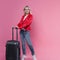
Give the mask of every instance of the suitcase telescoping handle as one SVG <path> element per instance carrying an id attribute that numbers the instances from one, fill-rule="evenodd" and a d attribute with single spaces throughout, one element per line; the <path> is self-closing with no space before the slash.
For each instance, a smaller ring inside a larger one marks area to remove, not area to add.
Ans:
<path id="1" fill-rule="evenodd" d="M 14 28 L 16 31 L 16 40 L 18 40 L 18 28 L 16 27 L 12 27 L 12 40 L 14 40 Z"/>

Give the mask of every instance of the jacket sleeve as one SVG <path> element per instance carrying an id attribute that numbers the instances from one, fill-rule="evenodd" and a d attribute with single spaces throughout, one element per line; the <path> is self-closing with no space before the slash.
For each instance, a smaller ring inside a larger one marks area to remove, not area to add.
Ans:
<path id="1" fill-rule="evenodd" d="M 29 19 L 26 19 L 26 22 L 25 20 L 22 26 L 23 28 L 28 26 L 32 23 L 32 19 L 33 19 L 32 15 L 27 18 Z"/>
<path id="2" fill-rule="evenodd" d="M 22 24 L 20 22 L 16 25 L 21 29 L 22 28 Z"/>
<path id="3" fill-rule="evenodd" d="M 22 27 L 22 18 L 19 23 L 17 25 L 21 30 Z"/>

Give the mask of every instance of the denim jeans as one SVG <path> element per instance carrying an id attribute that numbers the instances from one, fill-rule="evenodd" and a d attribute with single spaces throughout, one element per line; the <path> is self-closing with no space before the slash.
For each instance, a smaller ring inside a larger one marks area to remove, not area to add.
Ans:
<path id="1" fill-rule="evenodd" d="M 22 48 L 23 54 L 26 54 L 26 52 L 25 41 L 27 43 L 32 55 L 34 55 L 34 50 L 32 44 L 30 37 L 30 32 L 28 31 L 20 30 L 20 35 L 22 44 Z"/>

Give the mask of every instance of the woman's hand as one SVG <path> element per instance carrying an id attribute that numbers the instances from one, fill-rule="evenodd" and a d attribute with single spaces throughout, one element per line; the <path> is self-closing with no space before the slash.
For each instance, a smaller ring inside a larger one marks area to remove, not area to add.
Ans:
<path id="1" fill-rule="evenodd" d="M 25 31 L 25 29 L 23 28 L 21 29 Z"/>
<path id="2" fill-rule="evenodd" d="M 15 28 L 19 28 L 17 25 Z"/>

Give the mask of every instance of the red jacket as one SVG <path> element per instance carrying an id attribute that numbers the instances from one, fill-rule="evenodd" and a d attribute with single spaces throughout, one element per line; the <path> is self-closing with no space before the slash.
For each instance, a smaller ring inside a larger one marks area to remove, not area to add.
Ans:
<path id="1" fill-rule="evenodd" d="M 24 22 L 23 20 L 25 15 L 23 15 L 20 21 L 17 25 L 20 29 L 25 28 L 27 30 L 31 30 L 31 27 L 30 26 L 32 22 L 32 18 L 33 18 L 31 14 L 27 14 L 29 15 L 25 18 Z"/>

